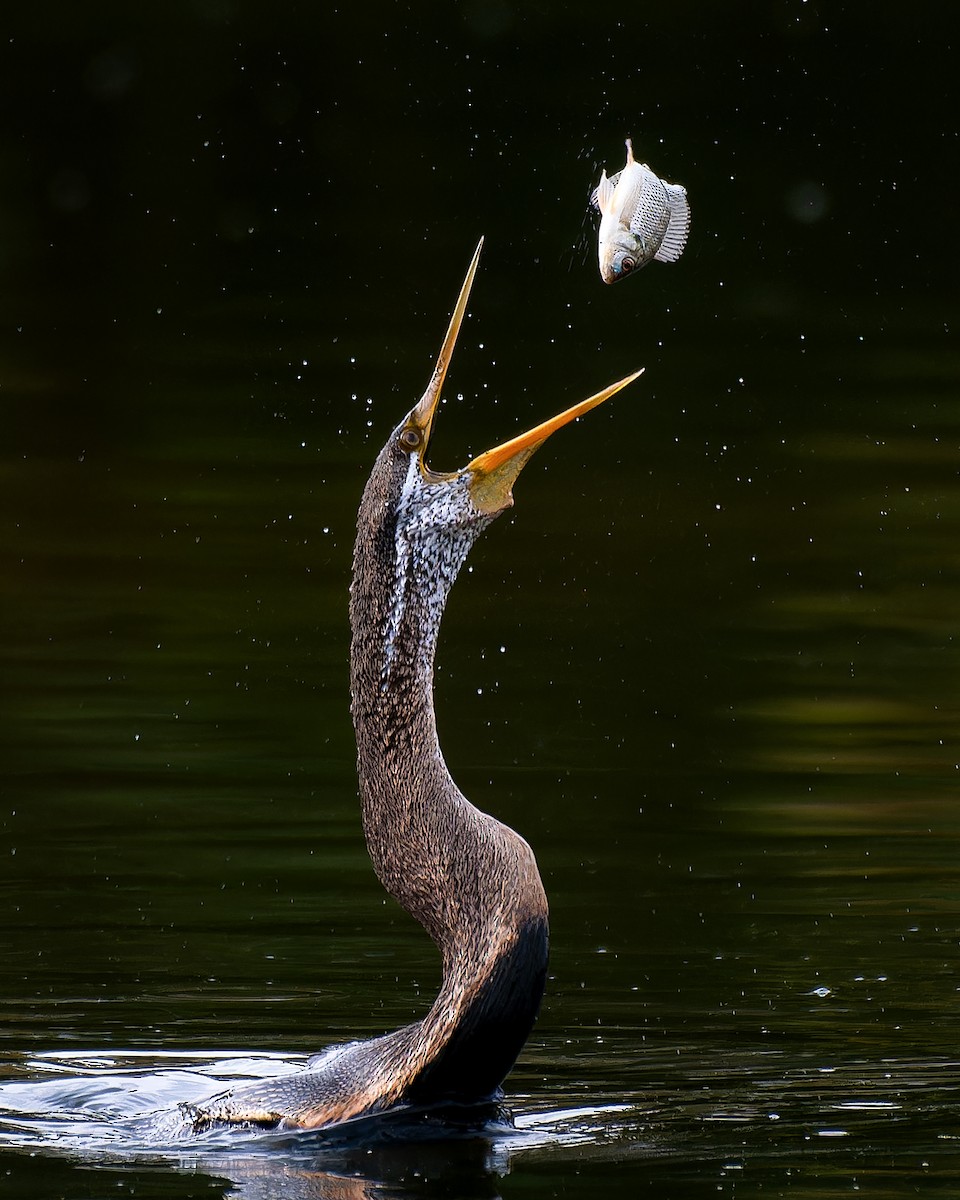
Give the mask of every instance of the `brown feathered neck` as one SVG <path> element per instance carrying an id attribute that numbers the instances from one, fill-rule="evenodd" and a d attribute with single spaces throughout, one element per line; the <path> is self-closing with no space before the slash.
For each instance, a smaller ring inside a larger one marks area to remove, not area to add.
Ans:
<path id="1" fill-rule="evenodd" d="M 315 1128 L 398 1105 L 485 1104 L 495 1099 L 534 1023 L 544 988 L 547 957 L 547 903 L 533 854 L 521 836 L 468 802 L 451 779 L 438 743 L 432 693 L 433 663 L 443 606 L 472 543 L 493 517 L 474 509 L 465 476 L 430 477 L 400 444 L 401 425 L 379 455 L 361 501 L 351 589 L 351 685 L 364 830 L 371 859 L 384 886 L 428 931 L 442 952 L 443 976 L 438 996 L 422 1019 L 378 1038 L 331 1048 L 304 1072 L 230 1090 L 189 1113 L 196 1130 L 221 1122 L 247 1121 Z"/>
<path id="2" fill-rule="evenodd" d="M 417 455 L 404 451 L 395 432 L 377 459 L 360 504 L 351 596 L 351 697 L 357 741 L 362 814 L 369 853 L 383 885 L 431 934 L 447 960 L 468 951 L 473 958 L 496 928 L 545 910 L 540 882 L 528 847 L 516 833 L 470 804 L 454 783 L 440 750 L 433 701 L 433 667 L 440 622 L 449 592 L 475 540 L 494 518 L 475 509 L 465 475 L 434 479 L 422 472 Z M 504 893 L 520 886 L 520 895 Z"/>

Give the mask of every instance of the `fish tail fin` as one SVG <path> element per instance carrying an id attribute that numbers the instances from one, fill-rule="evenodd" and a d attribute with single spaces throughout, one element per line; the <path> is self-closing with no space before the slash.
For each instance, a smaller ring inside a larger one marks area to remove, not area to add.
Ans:
<path id="1" fill-rule="evenodd" d="M 681 256 L 687 241 L 690 225 L 690 212 L 686 190 L 682 185 L 663 183 L 663 187 L 666 194 L 668 211 L 668 224 L 661 243 L 654 257 L 658 262 L 674 262 Z"/>
<path id="2" fill-rule="evenodd" d="M 593 192 L 591 196 L 591 204 L 599 210 L 601 214 L 605 214 L 610 205 L 618 175 L 611 179 L 607 177 L 605 170 L 603 169 L 598 187 Z"/>

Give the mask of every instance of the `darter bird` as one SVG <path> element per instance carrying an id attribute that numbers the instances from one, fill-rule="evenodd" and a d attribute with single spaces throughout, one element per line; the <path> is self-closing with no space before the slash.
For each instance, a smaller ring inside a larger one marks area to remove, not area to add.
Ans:
<path id="1" fill-rule="evenodd" d="M 448 594 L 475 540 L 513 501 L 511 487 L 532 454 L 556 430 L 609 398 L 641 373 L 628 376 L 537 427 L 480 455 L 460 470 L 442 474 L 427 465 L 426 456 L 437 407 L 478 264 L 482 241 L 469 267 L 430 382 L 421 399 L 390 434 L 375 463 L 360 504 L 350 600 L 352 713 L 357 742 L 360 800 L 367 848 L 381 884 L 425 929 L 442 953 L 442 985 L 424 1018 L 380 1037 L 332 1047 L 309 1060 L 304 1070 L 270 1080 L 246 1083 L 184 1110 L 196 1131 L 228 1123 L 315 1129 L 385 1112 L 500 1112 L 501 1085 L 533 1027 L 544 989 L 548 946 L 548 904 L 533 853 L 519 834 L 468 802 L 452 779 L 439 746 L 433 700 L 433 666 L 440 622 Z"/>

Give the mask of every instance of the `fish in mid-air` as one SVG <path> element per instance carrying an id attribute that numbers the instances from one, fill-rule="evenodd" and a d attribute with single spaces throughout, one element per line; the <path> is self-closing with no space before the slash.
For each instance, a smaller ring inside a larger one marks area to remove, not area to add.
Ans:
<path id="1" fill-rule="evenodd" d="M 683 186 L 662 181 L 645 163 L 637 163 L 633 155 L 632 140 L 626 140 L 626 163 L 623 169 L 609 178 L 604 170 L 591 201 L 601 214 L 598 249 L 600 272 L 605 283 L 613 283 L 653 261 L 674 262 L 680 257 L 686 244 L 690 223 L 690 214 L 686 190 Z"/>

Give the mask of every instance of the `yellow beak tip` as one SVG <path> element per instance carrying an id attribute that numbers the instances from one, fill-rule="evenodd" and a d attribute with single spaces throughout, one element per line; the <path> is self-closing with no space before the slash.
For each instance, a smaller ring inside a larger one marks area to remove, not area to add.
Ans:
<path id="1" fill-rule="evenodd" d="M 638 378 L 644 372 L 642 368 L 637 371 L 528 431 L 476 457 L 466 468 L 470 475 L 470 490 L 477 507 L 485 512 L 501 511 L 512 503 L 512 485 L 532 455 L 555 431 L 599 405 Z"/>

